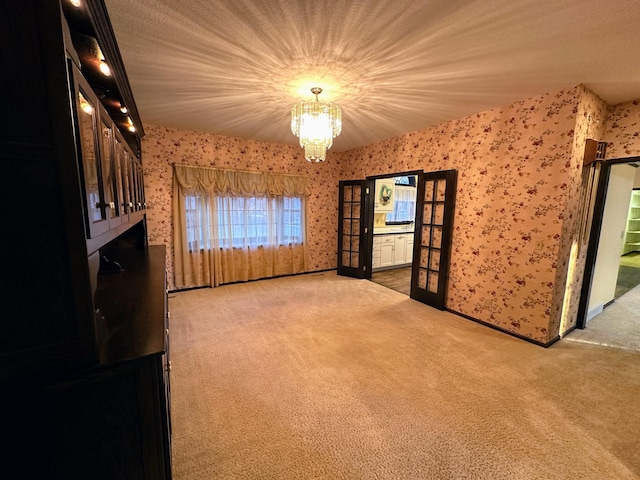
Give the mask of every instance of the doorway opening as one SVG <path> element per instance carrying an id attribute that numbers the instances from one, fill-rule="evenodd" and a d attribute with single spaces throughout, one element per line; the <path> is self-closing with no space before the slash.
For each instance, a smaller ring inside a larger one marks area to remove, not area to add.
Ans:
<path id="1" fill-rule="evenodd" d="M 396 239 L 393 239 L 393 259 L 407 266 L 407 248 L 411 253 L 411 272 L 410 297 L 440 310 L 444 310 L 448 282 L 457 178 L 457 171 L 453 169 L 428 172 L 418 171 L 369 177 L 365 180 L 339 181 L 338 222 L 338 241 L 337 274 L 364 279 L 372 279 L 374 227 L 374 203 L 377 192 L 381 203 L 388 204 L 393 195 L 391 190 L 395 188 L 395 177 L 416 175 L 417 187 L 413 227 L 413 234 L 404 234 L 400 247 L 403 257 L 396 250 Z M 395 228 L 399 226 L 410 230 L 410 214 L 403 220 L 396 220 L 396 226 L 386 220 L 380 226 Z M 393 178 L 393 184 L 388 181 L 375 192 L 377 179 Z M 382 265 L 384 255 L 382 246 L 376 260 Z"/>
<path id="2" fill-rule="evenodd" d="M 623 249 L 619 264 L 614 300 L 619 298 L 640 285 L 640 168 L 640 164 L 636 163 L 625 164 L 635 169 L 633 187 L 629 203 L 623 236 Z"/>
<path id="3" fill-rule="evenodd" d="M 373 237 L 371 257 L 372 270 L 371 281 L 406 295 L 410 296 L 414 240 L 414 235 L 417 212 L 416 208 L 418 184 L 418 175 L 409 173 L 374 179 L 373 232 Z"/>
<path id="4" fill-rule="evenodd" d="M 634 157 L 607 161 L 602 163 L 594 210 L 585 271 L 578 315 L 577 329 L 566 338 L 577 341 L 640 351 L 640 318 L 630 313 L 640 308 L 640 167 L 640 158 Z"/>

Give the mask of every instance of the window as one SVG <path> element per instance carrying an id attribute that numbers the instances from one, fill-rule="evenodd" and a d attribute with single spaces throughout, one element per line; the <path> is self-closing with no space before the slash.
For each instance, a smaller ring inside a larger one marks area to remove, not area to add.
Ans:
<path id="1" fill-rule="evenodd" d="M 396 183 L 395 190 L 395 196 L 393 212 L 386 215 L 386 224 L 400 224 L 415 222 L 416 202 L 416 187 L 400 185 Z"/>
<path id="2" fill-rule="evenodd" d="M 415 174 L 410 176 L 404 176 L 394 177 L 395 181 L 395 185 L 403 185 L 416 187 L 416 178 Z"/>
<path id="3" fill-rule="evenodd" d="M 300 244 L 304 243 L 303 199 L 299 197 L 217 197 L 210 202 L 204 197 L 189 195 L 185 197 L 187 233 L 187 238 L 190 252 L 210 248 L 216 244 L 221 248 L 232 248 L 287 245 L 292 244 Z M 207 228 L 209 218 L 213 219 L 213 223 Z M 214 208 L 215 212 L 209 212 L 208 208 Z"/>

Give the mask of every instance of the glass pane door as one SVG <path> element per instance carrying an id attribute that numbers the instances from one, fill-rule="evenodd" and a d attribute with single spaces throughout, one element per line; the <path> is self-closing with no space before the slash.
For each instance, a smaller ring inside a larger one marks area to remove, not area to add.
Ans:
<path id="1" fill-rule="evenodd" d="M 453 170 L 427 173 L 420 175 L 417 205 L 418 215 L 414 238 L 414 257 L 412 277 L 411 297 L 439 309 L 444 309 L 446 290 L 447 285 L 454 210 L 457 172 Z"/>
<path id="2" fill-rule="evenodd" d="M 364 238 L 365 226 L 364 222 L 365 198 L 365 180 L 339 182 L 339 204 L 338 239 L 338 261 L 337 274 L 361 278 L 365 277 L 364 254 Z"/>

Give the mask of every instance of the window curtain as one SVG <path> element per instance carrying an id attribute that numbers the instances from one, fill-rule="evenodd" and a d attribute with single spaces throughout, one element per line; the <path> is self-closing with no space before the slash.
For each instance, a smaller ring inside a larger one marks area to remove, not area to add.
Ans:
<path id="1" fill-rule="evenodd" d="M 416 200 L 417 188 L 409 186 L 396 185 L 395 189 L 394 212 L 387 214 L 387 221 L 393 222 L 404 221 L 408 221 L 413 222 L 415 219 Z"/>
<path id="2" fill-rule="evenodd" d="M 309 195 L 308 178 L 302 176 L 238 171 L 179 165 L 174 165 L 173 184 L 174 271 L 176 288 L 183 288 L 197 286 L 218 286 L 222 284 L 304 272 L 308 270 L 306 242 L 306 201 Z M 244 225 L 246 229 L 265 229 L 264 242 L 245 242 L 230 238 L 234 209 L 242 202 L 254 202 L 249 208 L 263 209 L 267 218 L 262 225 Z M 299 203 L 301 236 L 293 238 L 287 231 L 287 221 L 279 218 L 277 223 L 271 216 L 283 214 L 283 204 L 292 199 Z M 279 225 L 280 233 L 266 226 Z"/>

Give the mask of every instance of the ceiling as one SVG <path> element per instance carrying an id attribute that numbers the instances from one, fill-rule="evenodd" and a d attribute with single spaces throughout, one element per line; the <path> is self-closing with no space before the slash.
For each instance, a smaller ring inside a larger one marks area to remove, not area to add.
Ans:
<path id="1" fill-rule="evenodd" d="M 321 100 L 337 103 L 343 110 L 343 130 L 331 149 L 341 152 L 537 95 L 583 83 L 611 105 L 640 98 L 640 2 L 636 0 L 282 0 L 105 0 L 143 123 L 286 144 L 298 143 L 290 129 L 290 109 L 296 102 L 313 100 L 310 87 L 322 86 Z"/>

